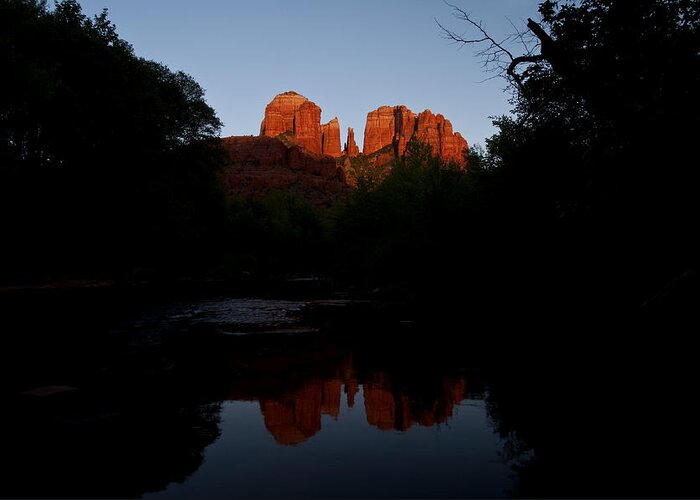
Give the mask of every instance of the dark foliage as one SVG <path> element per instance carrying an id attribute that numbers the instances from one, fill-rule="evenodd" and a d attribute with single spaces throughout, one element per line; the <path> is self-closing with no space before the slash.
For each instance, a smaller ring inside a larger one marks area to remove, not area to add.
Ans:
<path id="1" fill-rule="evenodd" d="M 215 191 L 215 171 L 218 160 L 214 139 L 221 125 L 213 110 L 205 103 L 202 88 L 189 76 L 136 56 L 129 44 L 119 38 L 105 11 L 91 20 L 83 15 L 76 0 L 61 0 L 52 11 L 36 0 L 1 0 L 0 5 L 0 66 L 4 68 L 0 86 L 0 192 L 3 233 L 2 272 L 6 279 L 50 279 L 65 275 L 123 272 L 136 265 L 151 266 L 156 262 L 174 265 L 185 255 L 198 252 L 223 217 L 222 206 Z"/>
<path id="2" fill-rule="evenodd" d="M 336 270 L 341 281 L 348 279 L 363 287 L 387 286 L 400 288 L 409 293 L 417 293 L 429 280 L 435 284 L 442 279 L 446 255 L 450 254 L 450 267 L 463 265 L 459 254 L 451 254 L 456 242 L 461 240 L 462 232 L 461 224 L 466 220 L 471 199 L 470 186 L 466 174 L 455 165 L 445 163 L 433 156 L 430 146 L 413 140 L 407 146 L 406 157 L 397 159 L 381 183 L 362 182 L 350 199 L 336 210 L 335 219 Z"/>
<path id="3" fill-rule="evenodd" d="M 700 81 L 700 3 L 696 0 L 643 0 L 635 3 L 612 0 L 548 1 L 541 3 L 541 21 L 527 23 L 539 42 L 539 51 L 517 65 L 513 116 L 496 119 L 500 132 L 471 154 L 484 229 L 473 237 L 488 242 L 480 282 L 494 285 L 480 311 L 490 313 L 497 367 L 490 400 L 492 417 L 504 436 L 513 436 L 514 449 L 526 443 L 534 449 L 536 461 L 520 471 L 521 495 L 541 497 L 695 497 L 699 493 L 691 472 L 697 465 L 698 433 L 692 429 L 698 414 L 689 397 L 696 392 L 698 376 L 692 340 L 698 327 L 697 240 L 693 233 L 698 224 L 698 172 L 694 161 Z M 664 405 L 648 404 L 655 394 L 663 394 Z"/>
<path id="4" fill-rule="evenodd" d="M 693 193 L 699 177 L 693 162 L 700 99 L 697 91 L 700 80 L 700 35 L 700 2 L 687 0 L 647 0 L 632 3 L 607 0 L 586 0 L 579 2 L 546 1 L 540 6 L 541 23 L 527 23 L 538 41 L 540 54 L 522 61 L 526 69 L 516 74 L 515 115 L 495 121 L 501 132 L 487 141 L 486 152 L 478 159 L 488 172 L 481 196 L 493 200 L 485 216 L 524 243 L 509 246 L 513 253 L 523 256 L 537 272 L 528 279 L 540 281 L 541 298 L 591 311 L 636 311 L 675 278 L 697 268 L 698 247 L 692 229 L 698 225 L 698 197 Z M 514 270 L 525 269 L 528 263 L 515 257 Z"/>
<path id="5" fill-rule="evenodd" d="M 228 215 L 225 237 L 226 254 L 222 263 L 221 270 L 223 276 L 232 279 L 258 279 L 277 278 L 296 273 L 304 274 L 326 275 L 329 271 L 330 262 L 329 241 L 330 222 L 328 210 L 315 206 L 301 196 L 291 193 L 277 191 L 269 194 L 261 200 L 240 198 L 230 200 L 227 211 Z"/>

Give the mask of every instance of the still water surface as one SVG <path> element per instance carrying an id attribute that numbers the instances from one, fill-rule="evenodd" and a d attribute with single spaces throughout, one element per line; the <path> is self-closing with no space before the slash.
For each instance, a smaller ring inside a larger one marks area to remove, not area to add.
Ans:
<path id="1" fill-rule="evenodd" d="M 270 427 L 257 402 L 230 401 L 223 404 L 221 416 L 222 435 L 205 451 L 203 465 L 182 484 L 170 484 L 161 492 L 149 495 L 144 498 L 169 498 L 218 497 L 224 492 L 229 495 L 246 497 L 335 496 L 362 497 L 366 496 L 441 497 L 469 496 L 488 497 L 504 495 L 511 484 L 509 465 L 501 455 L 502 444 L 489 428 L 484 405 L 464 400 L 447 423 L 430 426 L 417 426 L 406 431 L 382 430 L 367 421 L 361 389 L 352 408 L 343 400 L 338 415 L 321 415 L 319 433 L 303 441 L 290 446 L 284 434 Z"/>
<path id="2" fill-rule="evenodd" d="M 528 457 L 508 452 L 510 443 L 496 432 L 486 404 L 487 386 L 472 377 L 469 367 L 379 346 L 368 334 L 355 342 L 309 320 L 305 312 L 317 307 L 340 311 L 347 305 L 341 301 L 315 302 L 221 298 L 130 309 L 129 313 L 101 313 L 84 325 L 66 312 L 50 315 L 54 333 L 73 322 L 62 341 L 47 341 L 44 321 L 25 321 L 23 335 L 44 341 L 50 349 L 38 352 L 31 342 L 15 346 L 15 382 L 4 389 L 15 410 L 5 416 L 4 435 L 15 458 L 0 496 L 123 496 L 151 498 L 276 497 L 493 497 L 512 495 L 517 486 L 513 467 Z M 30 475 L 45 478 L 41 485 L 23 480 Z M 410 331 L 412 339 L 422 332 Z"/>

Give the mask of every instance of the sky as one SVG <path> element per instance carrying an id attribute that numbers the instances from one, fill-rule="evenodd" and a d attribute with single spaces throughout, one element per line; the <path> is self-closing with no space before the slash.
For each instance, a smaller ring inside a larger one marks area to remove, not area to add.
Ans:
<path id="1" fill-rule="evenodd" d="M 435 113 L 443 113 L 471 144 L 481 143 L 495 132 L 489 117 L 507 114 L 510 109 L 504 79 L 482 81 L 491 75 L 485 73 L 473 48 L 460 48 L 443 38 L 434 19 L 462 34 L 467 26 L 452 17 L 452 9 L 440 0 L 79 0 L 85 14 L 92 16 L 107 8 L 120 36 L 132 44 L 137 55 L 166 64 L 172 70 L 181 70 L 191 75 L 205 89 L 206 99 L 223 122 L 222 136 L 258 134 L 266 105 L 276 94 L 290 90 L 297 91 L 321 107 L 323 123 L 337 116 L 341 127 L 341 140 L 345 142 L 346 127 L 354 127 L 357 144 L 362 147 L 366 114 L 382 105 L 406 105 L 416 113 L 428 108 Z M 520 27 L 528 17 L 536 18 L 539 0 L 453 0 L 456 4 L 484 23 L 484 27 L 495 36 L 504 36 L 514 31 L 511 22 Z"/>

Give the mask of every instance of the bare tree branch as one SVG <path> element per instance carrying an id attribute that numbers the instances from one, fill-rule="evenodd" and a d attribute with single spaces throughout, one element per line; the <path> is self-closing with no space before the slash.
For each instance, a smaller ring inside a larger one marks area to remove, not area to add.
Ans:
<path id="1" fill-rule="evenodd" d="M 501 77 L 501 75 L 496 74 L 498 75 L 493 75 L 489 77 L 482 80 L 475 82 L 480 84 L 495 79 Z"/>
<path id="2" fill-rule="evenodd" d="M 490 42 L 490 47 L 498 50 L 502 52 L 512 59 L 513 57 L 512 53 L 502 45 L 507 39 L 499 42 L 489 35 L 487 31 L 483 27 L 481 22 L 476 22 L 471 18 L 471 14 L 459 7 L 444 0 L 444 3 L 453 9 L 453 14 L 456 19 L 467 22 L 480 33 L 481 37 L 474 39 L 467 39 L 448 30 L 438 23 L 444 34 L 458 43 L 466 44 L 470 44 L 486 42 Z"/>
<path id="3" fill-rule="evenodd" d="M 545 55 L 536 53 L 539 48 L 541 52 L 553 42 L 540 25 L 529 19 L 527 25 L 530 34 L 528 39 L 528 31 L 519 29 L 509 18 L 508 20 L 515 32 L 502 40 L 495 39 L 485 29 L 480 21 L 475 21 L 470 13 L 455 5 L 443 0 L 445 4 L 453 9 L 453 16 L 458 20 L 467 23 L 469 30 L 476 30 L 477 36 L 467 36 L 467 32 L 460 34 L 447 28 L 436 19 L 436 23 L 442 32 L 444 38 L 463 47 L 468 45 L 480 47 L 475 54 L 482 59 L 482 66 L 486 72 L 497 74 L 484 80 L 487 81 L 498 76 L 505 78 L 517 87 L 521 94 L 523 90 L 522 76 L 517 70 L 520 65 L 537 63 L 548 59 Z M 516 43 L 522 45 L 524 55 L 515 56 L 507 45 Z"/>

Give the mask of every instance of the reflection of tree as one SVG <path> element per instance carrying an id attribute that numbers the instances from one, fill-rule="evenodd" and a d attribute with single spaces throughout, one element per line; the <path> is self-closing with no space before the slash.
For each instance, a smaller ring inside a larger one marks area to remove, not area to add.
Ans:
<path id="1" fill-rule="evenodd" d="M 110 320 L 122 317 L 129 308 L 129 301 L 114 291 L 65 291 L 4 298 L 3 327 L 13 325 L 13 335 L 5 339 L 0 373 L 3 410 L 0 414 L 0 440 L 4 457 L 0 497 L 80 498 L 137 497 L 148 491 L 159 491 L 172 482 L 182 482 L 200 467 L 206 447 L 219 436 L 221 384 L 212 383 L 214 372 L 204 367 L 205 362 L 216 367 L 214 355 L 198 356 L 198 346 L 192 343 L 182 348 L 170 339 L 165 343 L 162 325 L 154 326 L 149 314 L 140 313 L 137 326 L 127 321 L 124 330 L 111 330 Z M 34 390 L 50 384 L 73 386 L 76 390 L 42 396 L 48 391 Z"/>
<path id="2" fill-rule="evenodd" d="M 503 436 L 514 436 L 533 447 L 538 461 L 521 472 L 522 495 L 552 497 L 697 497 L 697 415 L 692 400 L 697 391 L 697 361 L 687 332 L 697 330 L 697 242 L 689 228 L 698 227 L 698 171 L 687 160 L 696 156 L 697 120 L 700 73 L 699 0 L 640 0 L 632 3 L 613 0 L 547 1 L 540 3 L 541 23 L 527 22 L 535 44 L 519 59 L 506 45 L 495 42 L 466 11 L 454 11 L 474 35 L 443 32 L 458 43 L 481 46 L 485 63 L 515 84 L 515 116 L 498 119 L 499 134 L 487 140 L 485 183 L 476 190 L 502 212 L 484 225 L 517 237 L 499 239 L 508 251 L 490 262 L 479 262 L 490 281 L 502 266 L 510 268 L 493 300 L 494 310 L 534 312 L 534 329 L 553 334 L 545 338 L 509 336 L 503 346 L 518 367 L 507 366 L 511 375 L 496 382 L 488 400 L 490 413 Z M 521 238 L 534 244 L 516 256 L 511 243 Z M 500 290 L 518 287 L 518 282 L 528 284 L 512 297 Z M 479 242 L 489 239 L 472 234 Z"/>
<path id="3" fill-rule="evenodd" d="M 183 407 L 176 405 L 146 404 L 127 407 L 110 406 L 78 391 L 73 394 L 58 395 L 40 399 L 28 397 L 17 405 L 13 415 L 4 414 L 2 425 L 14 431 L 3 433 L 3 451 L 6 458 L 0 496 L 56 498 L 61 497 L 137 497 L 148 491 L 160 491 L 172 482 L 182 482 L 199 468 L 203 460 L 203 450 L 218 437 L 220 404 L 194 404 Z"/>
<path id="4" fill-rule="evenodd" d="M 505 440 L 505 452 L 513 454 L 509 458 L 529 459 L 518 470 L 520 495 L 527 497 L 582 497 L 697 498 L 700 491 L 696 480 L 698 435 L 696 425 L 698 414 L 691 401 L 697 392 L 695 368 L 689 366 L 650 373 L 647 358 L 628 362 L 623 369 L 615 362 L 598 359 L 595 366 L 573 362 L 549 363 L 546 368 L 513 370 L 492 380 L 486 401 L 489 415 L 496 430 Z"/>
<path id="5" fill-rule="evenodd" d="M 453 415 L 454 406 L 467 398 L 466 382 L 465 378 L 445 378 L 440 385 L 434 386 L 434 393 L 430 395 L 419 395 L 409 387 L 399 388 L 393 386 L 387 373 L 375 372 L 371 380 L 363 384 L 367 422 L 383 430 L 394 430 L 405 431 L 414 425 L 431 426 L 444 423 Z"/>

